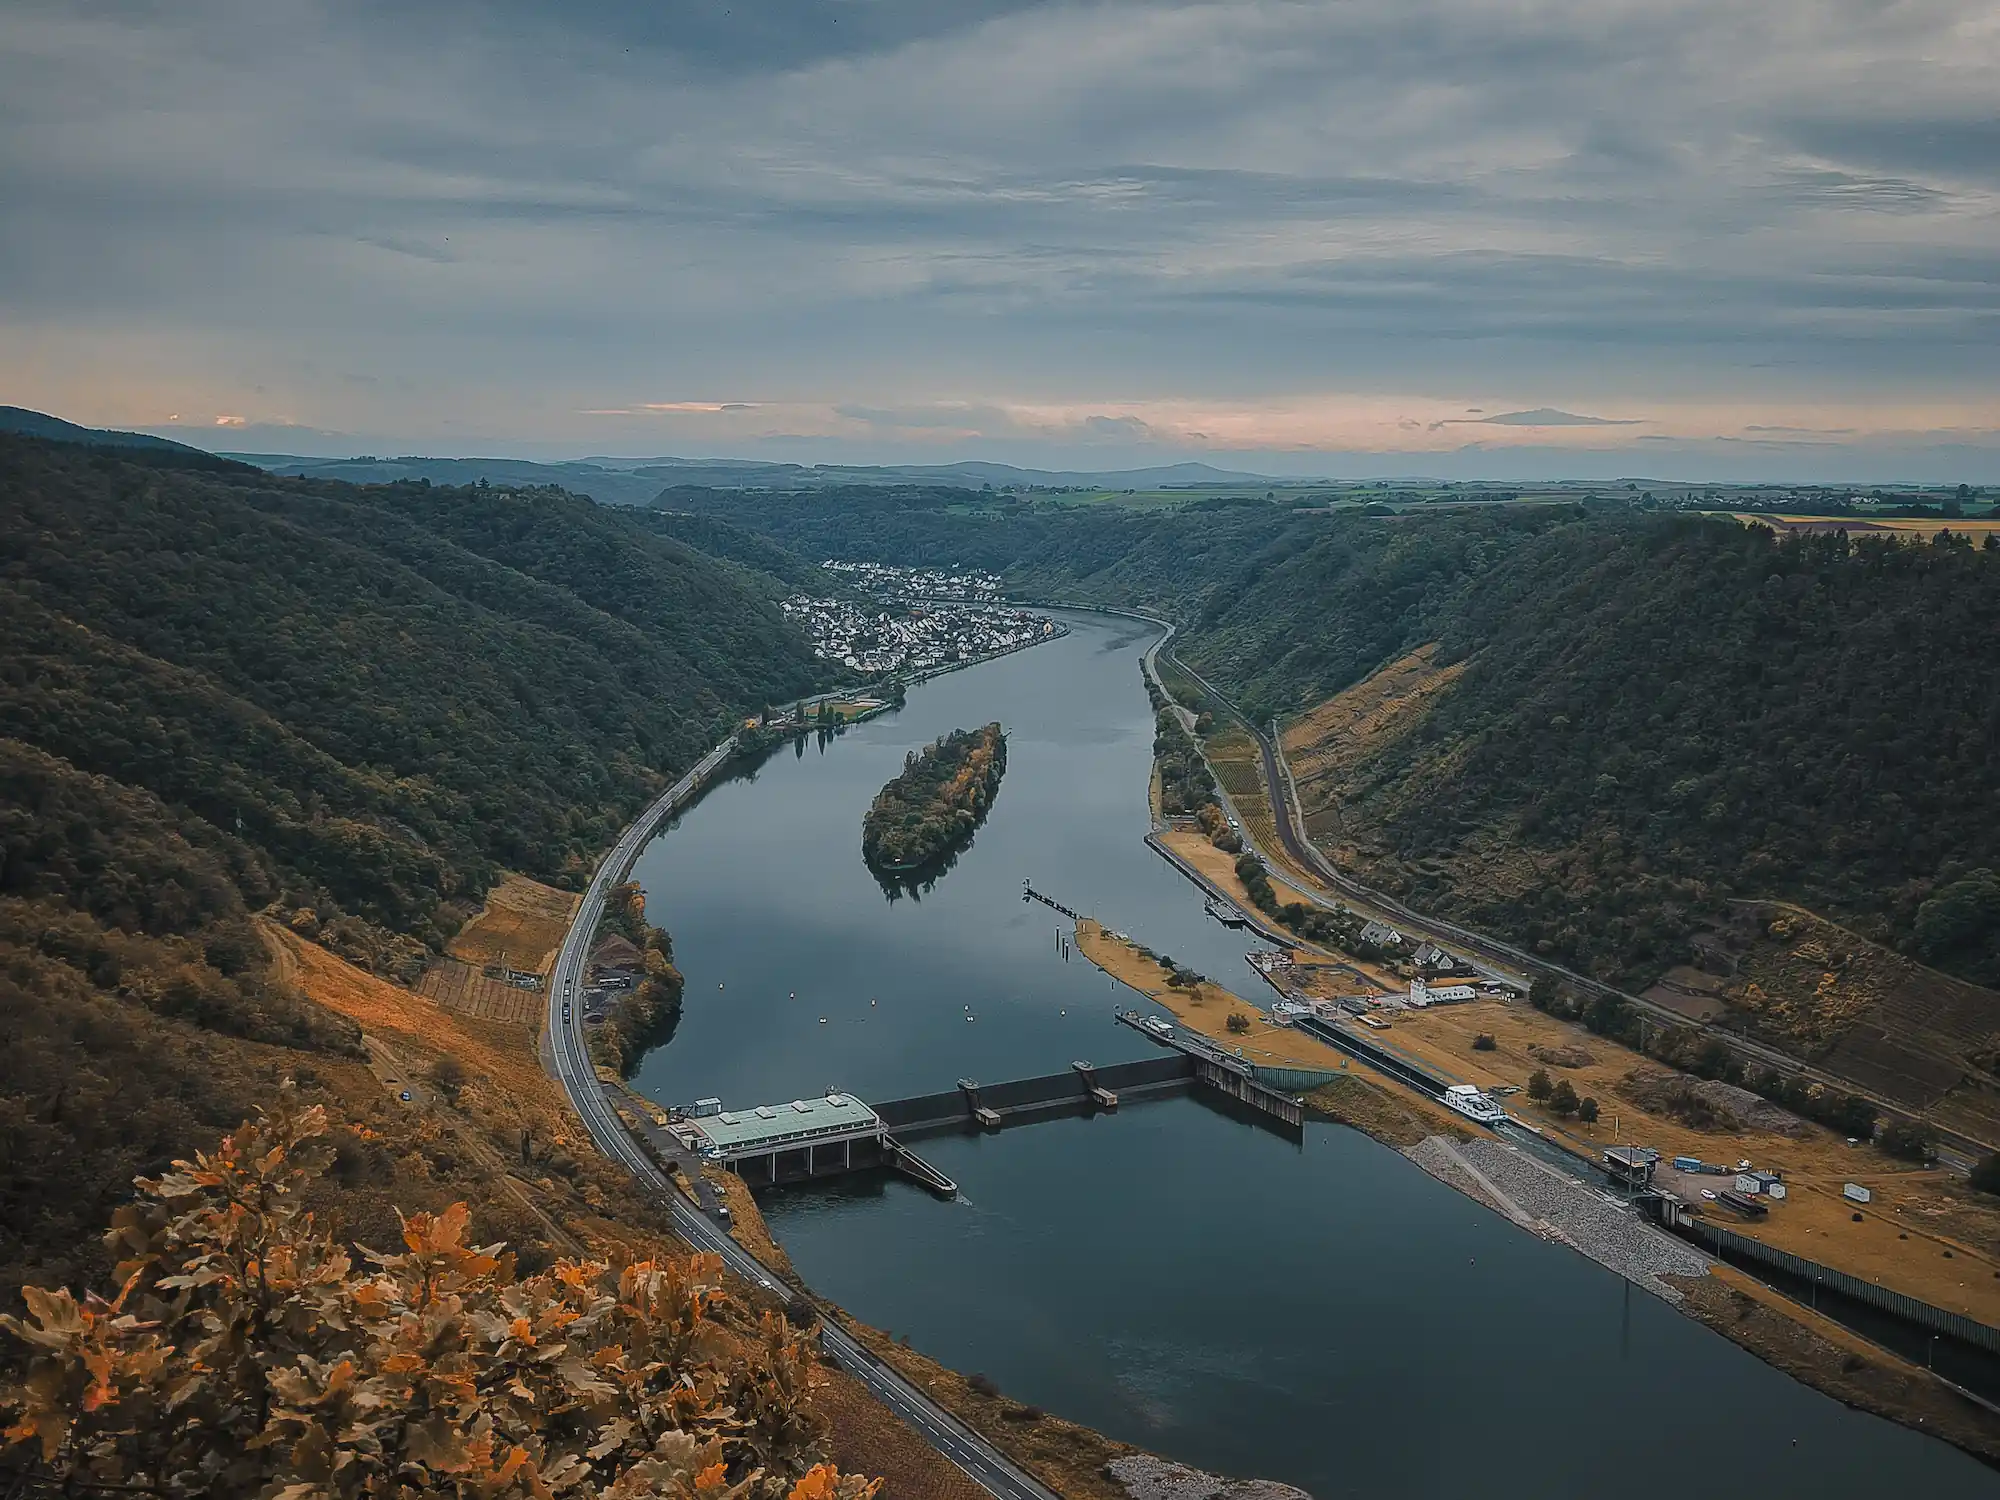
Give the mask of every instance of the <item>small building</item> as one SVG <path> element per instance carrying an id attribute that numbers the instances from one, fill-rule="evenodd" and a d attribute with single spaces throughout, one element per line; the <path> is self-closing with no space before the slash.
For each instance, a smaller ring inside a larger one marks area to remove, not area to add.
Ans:
<path id="1" fill-rule="evenodd" d="M 1872 1191 L 1857 1183 L 1850 1182 L 1843 1185 L 1842 1196 L 1849 1201 L 1862 1204 L 1866 1204 L 1872 1202 Z"/>
<path id="2" fill-rule="evenodd" d="M 1456 973 L 1464 966 L 1455 955 L 1433 943 L 1426 942 L 1418 947 L 1413 956 L 1413 960 L 1419 967 L 1443 974 Z"/>
<path id="3" fill-rule="evenodd" d="M 700 1101 L 696 1109 L 715 1103 L 715 1113 L 691 1117 L 699 1138 L 695 1147 L 702 1157 L 763 1186 L 838 1172 L 883 1161 L 886 1131 L 880 1117 L 867 1104 L 849 1095 L 830 1093 L 823 1097 L 732 1112 L 720 1109 L 718 1100 Z"/>
<path id="4" fill-rule="evenodd" d="M 1606 1170 L 1614 1184 L 1633 1190 L 1645 1188 L 1651 1184 L 1658 1153 L 1639 1147 L 1614 1146 L 1605 1149 L 1602 1155 Z"/>
<path id="5" fill-rule="evenodd" d="M 1363 943 L 1385 948 L 1399 947 L 1406 941 L 1401 933 L 1389 925 L 1376 921 L 1368 921 L 1360 931 L 1359 940 Z"/>
<path id="6" fill-rule="evenodd" d="M 1472 986 L 1465 984 L 1451 984 L 1440 986 L 1429 986 L 1421 977 L 1410 981 L 1407 1003 L 1411 1008 L 1422 1008 L 1432 1004 L 1459 1001 L 1467 1001 L 1475 998 L 1476 992 Z"/>

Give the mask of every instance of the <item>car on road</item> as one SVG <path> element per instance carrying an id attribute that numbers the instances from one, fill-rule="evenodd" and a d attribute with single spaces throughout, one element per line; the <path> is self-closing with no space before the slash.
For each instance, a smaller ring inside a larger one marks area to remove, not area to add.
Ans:
<path id="1" fill-rule="evenodd" d="M 562 1019 L 565 1024 L 571 1021 L 571 1007 L 570 1003 L 566 1001 L 563 1005 L 562 1010 Z"/>

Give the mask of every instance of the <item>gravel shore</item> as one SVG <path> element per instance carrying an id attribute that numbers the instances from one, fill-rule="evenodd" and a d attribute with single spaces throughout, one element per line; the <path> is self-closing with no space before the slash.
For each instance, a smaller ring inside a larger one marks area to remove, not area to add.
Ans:
<path id="1" fill-rule="evenodd" d="M 1456 1144 L 1434 1136 L 1404 1153 L 1429 1174 L 1500 1212 L 1506 1211 L 1465 1168 L 1469 1164 L 1531 1221 L 1533 1229 L 1565 1244 L 1645 1290 L 1678 1305 L 1684 1295 L 1661 1278 L 1668 1276 L 1705 1276 L 1710 1261 L 1698 1251 L 1651 1225 L 1632 1209 L 1506 1142 L 1483 1138 Z"/>

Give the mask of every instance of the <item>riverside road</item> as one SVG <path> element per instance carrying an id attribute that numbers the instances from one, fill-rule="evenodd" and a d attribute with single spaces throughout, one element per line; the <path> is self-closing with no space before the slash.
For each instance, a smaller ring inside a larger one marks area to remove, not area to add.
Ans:
<path id="1" fill-rule="evenodd" d="M 548 993 L 548 1032 L 554 1071 L 599 1151 L 625 1167 L 668 1208 L 678 1233 L 692 1248 L 718 1255 L 730 1269 L 759 1286 L 789 1299 L 799 1291 L 767 1268 L 685 1198 L 631 1137 L 608 1101 L 588 1056 L 578 1000 L 588 958 L 610 888 L 625 878 L 642 847 L 665 818 L 688 802 L 737 749 L 733 736 L 718 745 L 635 821 L 598 866 L 559 951 Z M 932 1446 L 990 1493 L 1004 1500 L 1058 1500 L 1054 1493 L 1014 1465 L 987 1441 L 941 1409 L 836 1324 L 822 1320 L 821 1345 L 828 1356 Z"/>

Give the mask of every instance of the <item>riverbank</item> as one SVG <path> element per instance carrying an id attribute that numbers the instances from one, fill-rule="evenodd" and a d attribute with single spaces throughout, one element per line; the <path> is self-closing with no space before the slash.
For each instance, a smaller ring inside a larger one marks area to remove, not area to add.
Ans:
<path id="1" fill-rule="evenodd" d="M 1610 1204 L 1578 1180 L 1466 1124 L 1430 1098 L 1384 1075 L 1365 1073 L 1335 1049 L 1291 1029 L 1277 1027 L 1220 985 L 1175 986 L 1163 965 L 1129 939 L 1086 918 L 1077 925 L 1077 949 L 1106 973 L 1170 1011 L 1180 1024 L 1261 1064 L 1348 1068 L 1347 1074 L 1305 1095 L 1317 1115 L 1354 1128 L 1398 1152 L 1429 1175 L 1532 1233 L 1562 1243 L 1686 1313 L 1799 1381 L 1862 1410 L 1933 1434 L 1990 1461 L 2000 1462 L 2000 1416 L 1958 1394 L 1928 1372 Z M 1395 1044 L 1435 1071 L 1492 1087 L 1511 1064 L 1470 1046 L 1476 1036 L 1548 1019 L 1523 1007 L 1487 1002 L 1412 1013 L 1394 1023 Z M 1779 1235 L 1803 1246 L 1795 1252 L 1827 1261 L 1835 1230 L 1850 1228 L 1885 1246 L 1913 1244 L 1892 1201 L 1881 1215 L 1815 1212 L 1814 1200 L 1843 1201 L 1802 1170 L 1792 1204 L 1813 1221 L 1784 1220 L 1787 1204 L 1778 1204 Z M 1935 1228 L 1914 1231 L 1935 1250 L 1935 1266 L 1907 1254 L 1900 1258 L 1905 1281 L 1917 1270 L 1926 1291 L 1983 1311 L 1999 1282 L 1986 1250 L 1941 1238 Z M 1586 1139 L 1566 1134 L 1588 1129 L 1526 1106 L 1522 1112 L 1542 1119 L 1547 1138 L 1594 1168 L 1599 1150 L 1622 1133 L 1610 1118 Z M 1770 1140 L 1731 1135 L 1723 1153 L 1762 1147 Z M 1446 1052 L 1435 1044 L 1437 1032 L 1457 1037 L 1462 1050 Z M 1768 1221 L 1738 1231 L 1773 1238 Z M 1247 1013 L 1255 1019 L 1232 1030 L 1228 1018 Z M 1629 1115 L 1621 1136 L 1634 1139 Z M 1804 1150 L 1791 1136 L 1774 1140 Z"/>

